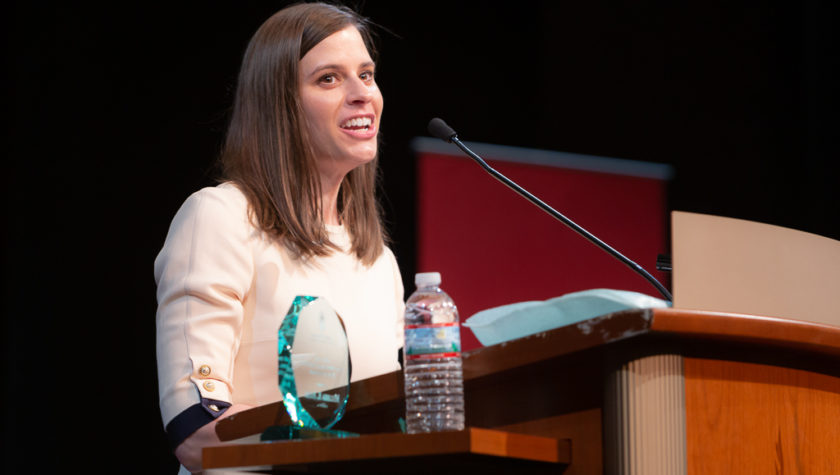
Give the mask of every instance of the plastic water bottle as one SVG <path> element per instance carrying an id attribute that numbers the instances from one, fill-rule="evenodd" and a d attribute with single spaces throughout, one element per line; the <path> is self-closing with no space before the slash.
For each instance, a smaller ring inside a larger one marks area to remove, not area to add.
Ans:
<path id="1" fill-rule="evenodd" d="M 406 302 L 405 325 L 404 372 L 406 407 L 406 432 L 411 433 L 464 430 L 463 379 L 458 311 L 452 299 L 440 288 L 441 278 L 438 272 L 416 274 L 415 281 L 417 288 Z"/>

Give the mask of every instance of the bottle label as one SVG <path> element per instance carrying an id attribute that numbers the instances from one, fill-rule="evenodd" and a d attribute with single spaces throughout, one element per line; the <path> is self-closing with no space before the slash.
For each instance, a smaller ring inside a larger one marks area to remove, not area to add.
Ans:
<path id="1" fill-rule="evenodd" d="M 405 325 L 405 359 L 410 360 L 455 357 L 460 356 L 460 341 L 459 322 L 423 325 Z"/>

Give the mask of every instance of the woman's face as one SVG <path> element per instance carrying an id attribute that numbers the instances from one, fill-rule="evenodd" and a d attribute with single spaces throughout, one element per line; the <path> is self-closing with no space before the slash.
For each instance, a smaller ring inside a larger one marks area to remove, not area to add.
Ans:
<path id="1" fill-rule="evenodd" d="M 320 173 L 329 177 L 341 178 L 349 171 L 373 159 L 377 152 L 377 137 L 383 105 L 383 99 L 374 78 L 374 64 L 357 29 L 350 26 L 327 37 L 305 54 L 299 65 L 299 83 L 300 97 L 310 136 L 315 152 Z"/>

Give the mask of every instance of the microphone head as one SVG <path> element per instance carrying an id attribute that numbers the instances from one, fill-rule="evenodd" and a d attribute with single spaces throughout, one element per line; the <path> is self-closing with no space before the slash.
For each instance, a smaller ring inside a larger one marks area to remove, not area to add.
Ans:
<path id="1" fill-rule="evenodd" d="M 453 137 L 457 136 L 457 133 L 440 118 L 433 118 L 428 125 L 428 130 L 431 135 L 441 139 L 447 142 L 451 143 Z"/>

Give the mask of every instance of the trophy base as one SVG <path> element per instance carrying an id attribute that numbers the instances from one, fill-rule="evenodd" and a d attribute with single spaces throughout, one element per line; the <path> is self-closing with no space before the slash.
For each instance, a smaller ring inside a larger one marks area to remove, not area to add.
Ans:
<path id="1" fill-rule="evenodd" d="M 289 440 L 299 440 L 337 438 L 342 438 L 359 437 L 358 433 L 336 430 L 311 428 L 294 426 L 271 426 L 264 431 L 260 437 L 260 441 Z"/>

